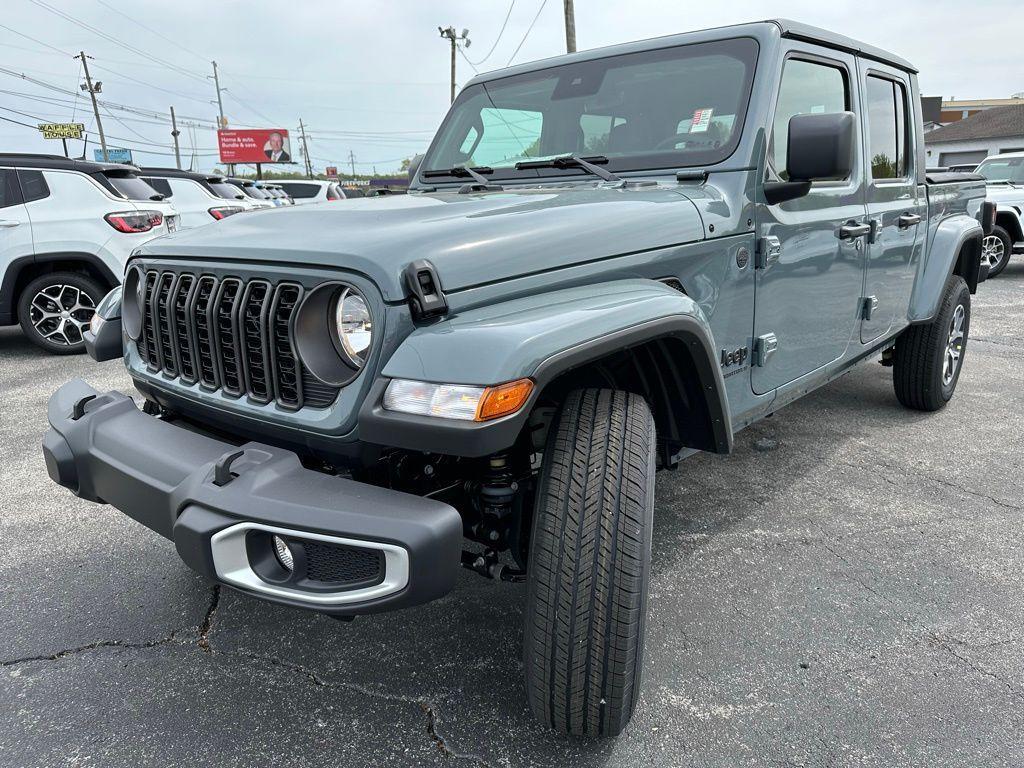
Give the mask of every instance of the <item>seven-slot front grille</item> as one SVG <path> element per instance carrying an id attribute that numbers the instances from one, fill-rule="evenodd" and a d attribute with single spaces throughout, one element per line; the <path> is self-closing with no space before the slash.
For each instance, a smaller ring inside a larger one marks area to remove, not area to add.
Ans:
<path id="1" fill-rule="evenodd" d="M 142 332 L 137 342 L 138 352 L 150 371 L 235 397 L 246 396 L 259 403 L 274 402 L 289 409 L 329 406 L 336 398 L 340 389 L 317 381 L 295 355 L 292 331 L 294 318 L 305 289 L 297 283 L 281 282 L 275 285 L 263 279 L 220 278 L 183 272 L 148 270 L 142 282 L 143 314 Z"/>

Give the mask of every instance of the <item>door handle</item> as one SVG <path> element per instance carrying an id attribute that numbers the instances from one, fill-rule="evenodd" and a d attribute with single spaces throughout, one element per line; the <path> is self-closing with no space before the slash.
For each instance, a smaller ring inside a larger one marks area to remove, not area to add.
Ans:
<path id="1" fill-rule="evenodd" d="M 20 225 L 21 222 L 8 220 L 0 220 L 0 227 L 7 228 L 12 228 Z"/>
<path id="2" fill-rule="evenodd" d="M 858 224 L 854 221 L 850 221 L 840 227 L 838 233 L 839 240 L 850 240 L 869 235 L 873 229 L 869 223 L 862 224 Z"/>
<path id="3" fill-rule="evenodd" d="M 899 229 L 906 229 L 912 226 L 914 226 L 920 223 L 922 219 L 921 215 L 906 213 L 898 216 L 898 225 Z"/>

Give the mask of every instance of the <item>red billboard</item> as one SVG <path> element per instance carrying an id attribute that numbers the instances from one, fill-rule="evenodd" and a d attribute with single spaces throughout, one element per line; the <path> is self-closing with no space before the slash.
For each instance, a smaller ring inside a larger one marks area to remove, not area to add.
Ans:
<path id="1" fill-rule="evenodd" d="M 218 129 L 218 140 L 220 159 L 221 163 L 293 163 L 288 130 L 276 129 Z"/>

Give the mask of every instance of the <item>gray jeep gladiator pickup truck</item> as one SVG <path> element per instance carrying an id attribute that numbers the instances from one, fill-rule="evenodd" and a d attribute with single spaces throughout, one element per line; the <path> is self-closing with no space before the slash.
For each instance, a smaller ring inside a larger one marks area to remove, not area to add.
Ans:
<path id="1" fill-rule="evenodd" d="M 569 55 L 479 76 L 465 86 L 411 177 L 410 194 L 252 214 L 152 241 L 133 254 L 121 290 L 104 299 L 86 339 L 95 359 L 122 358 L 145 403 L 74 380 L 52 395 L 43 449 L 51 478 L 84 499 L 110 504 L 170 540 L 189 567 L 253 597 L 345 618 L 421 604 L 451 591 L 460 567 L 526 586 L 523 656 L 528 702 L 543 724 L 570 734 L 615 736 L 627 725 L 639 695 L 649 586 L 655 473 L 696 451 L 730 453 L 737 431 L 871 358 L 892 366 L 897 400 L 914 410 L 939 410 L 955 392 L 969 329 L 971 296 L 982 279 L 981 241 L 993 218 L 982 178 L 952 174 L 926 178 L 917 79 L 912 65 L 885 51 L 797 23 L 770 21 L 672 36 Z"/>

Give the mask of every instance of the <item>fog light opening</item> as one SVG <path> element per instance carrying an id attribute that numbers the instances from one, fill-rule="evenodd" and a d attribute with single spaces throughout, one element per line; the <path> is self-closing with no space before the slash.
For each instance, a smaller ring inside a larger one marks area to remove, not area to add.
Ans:
<path id="1" fill-rule="evenodd" d="M 294 568 L 294 559 L 293 554 L 285 539 L 277 535 L 273 535 L 273 545 L 276 557 L 281 566 L 290 573 Z"/>

